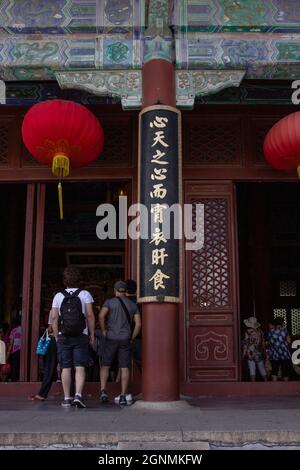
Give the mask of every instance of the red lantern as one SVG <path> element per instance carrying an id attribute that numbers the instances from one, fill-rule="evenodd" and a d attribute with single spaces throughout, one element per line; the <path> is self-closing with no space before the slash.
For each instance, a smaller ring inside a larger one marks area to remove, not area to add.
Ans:
<path id="1" fill-rule="evenodd" d="M 291 170 L 297 168 L 299 178 L 300 176 L 300 112 L 296 112 L 284 117 L 271 128 L 266 136 L 264 143 L 264 154 L 266 159 L 271 166 L 276 169 L 280 169 Z"/>
<path id="2" fill-rule="evenodd" d="M 78 168 L 88 164 L 97 159 L 103 149 L 104 141 L 104 135 L 102 127 L 96 117 L 88 110 L 83 106 L 75 102 L 63 100 L 48 100 L 35 105 L 26 113 L 22 126 L 22 136 L 25 145 L 34 158 L 41 163 L 46 164 L 52 167 L 52 173 L 60 179 L 69 175 L 71 169 Z M 60 217 L 63 218 L 62 203 L 62 193 L 61 182 L 59 184 Z"/>

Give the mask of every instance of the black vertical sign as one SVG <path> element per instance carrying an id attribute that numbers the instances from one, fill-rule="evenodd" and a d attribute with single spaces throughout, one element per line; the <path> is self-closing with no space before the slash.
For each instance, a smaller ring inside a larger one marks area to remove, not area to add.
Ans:
<path id="1" fill-rule="evenodd" d="M 138 247 L 138 302 L 181 302 L 181 284 L 182 268 L 181 237 L 183 232 L 182 223 L 183 217 L 181 199 L 181 129 L 180 110 L 167 106 L 158 105 L 146 108 L 140 113 L 139 128 L 139 202 L 144 208 L 141 213 L 142 236 L 139 240 Z"/>

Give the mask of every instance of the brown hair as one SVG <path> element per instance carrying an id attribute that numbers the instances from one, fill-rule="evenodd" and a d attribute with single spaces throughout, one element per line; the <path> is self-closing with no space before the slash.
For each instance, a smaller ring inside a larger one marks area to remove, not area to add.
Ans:
<path id="1" fill-rule="evenodd" d="M 77 287 L 79 284 L 81 280 L 81 277 L 80 272 L 77 268 L 71 267 L 66 267 L 63 273 L 63 282 L 65 287 Z"/>

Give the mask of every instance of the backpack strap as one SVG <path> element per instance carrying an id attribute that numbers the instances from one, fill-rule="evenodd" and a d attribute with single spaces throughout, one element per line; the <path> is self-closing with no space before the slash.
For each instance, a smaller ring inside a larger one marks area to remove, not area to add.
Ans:
<path id="1" fill-rule="evenodd" d="M 78 297 L 80 293 L 82 290 L 83 289 L 78 288 L 75 292 L 74 291 L 72 295 L 75 297 Z"/>
<path id="2" fill-rule="evenodd" d="M 79 288 L 75 291 L 70 293 L 65 289 L 61 290 L 61 292 L 64 296 L 65 297 L 71 296 L 78 297 L 82 289 Z"/>
<path id="3" fill-rule="evenodd" d="M 131 318 L 128 310 L 124 301 L 119 297 L 116 298 L 119 300 L 119 301 L 121 305 L 126 316 L 127 321 L 130 328 L 131 328 Z"/>

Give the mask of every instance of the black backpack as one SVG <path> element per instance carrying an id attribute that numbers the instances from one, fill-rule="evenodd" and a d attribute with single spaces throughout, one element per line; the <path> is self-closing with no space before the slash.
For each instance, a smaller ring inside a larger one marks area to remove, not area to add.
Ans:
<path id="1" fill-rule="evenodd" d="M 60 309 L 59 322 L 59 329 L 61 333 L 65 336 L 76 337 L 81 335 L 86 327 L 86 320 L 84 315 L 82 311 L 82 304 L 79 295 L 82 289 L 77 289 L 76 291 L 70 293 L 65 290 L 61 291 L 64 296 Z"/>

